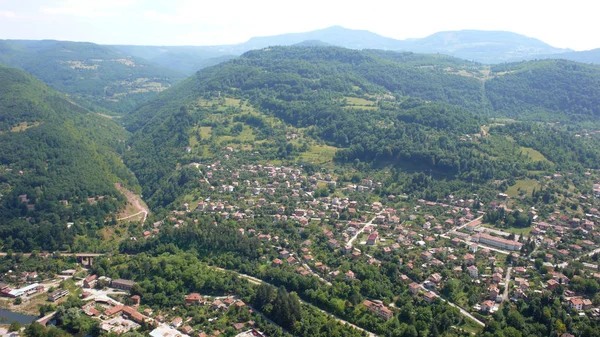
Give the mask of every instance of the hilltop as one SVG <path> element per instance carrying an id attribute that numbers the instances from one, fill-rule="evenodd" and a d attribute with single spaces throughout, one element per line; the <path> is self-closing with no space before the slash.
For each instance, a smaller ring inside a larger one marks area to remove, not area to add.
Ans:
<path id="1" fill-rule="evenodd" d="M 147 100 L 156 94 L 181 80 L 184 76 L 177 72 L 152 63 L 144 59 L 120 52 L 113 48 L 90 43 L 46 40 L 38 41 L 12 40 L 0 40 L 0 62 L 12 67 L 18 68 L 32 74 L 54 89 L 66 93 L 79 104 L 91 109 L 111 113 L 125 113 L 131 110 L 137 105 Z"/>

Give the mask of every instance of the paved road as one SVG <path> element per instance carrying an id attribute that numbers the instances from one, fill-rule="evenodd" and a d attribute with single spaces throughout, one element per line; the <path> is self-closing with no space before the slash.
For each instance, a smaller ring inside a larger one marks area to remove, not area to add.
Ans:
<path id="1" fill-rule="evenodd" d="M 300 298 L 300 302 L 311 307 L 316 309 L 329 316 L 332 317 L 339 322 L 343 324 L 346 324 L 358 330 L 365 332 L 370 337 L 376 337 L 377 335 L 364 329 L 359 327 L 344 320 L 307 302 L 301 299 Z M 258 285 L 263 284 L 261 283 L 272 285 L 270 286 L 276 287 L 269 283 L 256 278 L 249 275 L 237 272 L 237 271 L 220 268 L 221 267 L 211 266 L 212 268 L 223 271 L 227 271 L 235 273 L 239 276 L 246 279 L 251 283 Z"/>
<path id="2" fill-rule="evenodd" d="M 512 267 L 508 267 L 507 272 L 505 279 L 505 287 L 503 295 L 503 301 L 506 301 L 508 298 L 509 287 L 510 281 L 510 277 L 512 269 Z"/>
<path id="3" fill-rule="evenodd" d="M 582 257 L 587 256 L 591 256 L 597 253 L 600 253 L 600 248 L 598 248 L 590 252 L 583 254 L 572 260 L 573 261 L 579 261 Z M 554 266 L 557 267 L 564 268 L 568 266 L 569 262 L 565 262 L 561 263 Z M 593 268 L 593 264 L 588 267 Z"/>
<path id="4" fill-rule="evenodd" d="M 380 215 L 383 212 L 377 212 L 369 222 L 365 223 L 363 227 L 346 243 L 348 244 L 352 244 L 360 234 L 362 234 L 367 226 L 376 226 L 378 225 L 374 225 L 373 222 L 376 216 Z"/>
<path id="5" fill-rule="evenodd" d="M 447 303 L 451 306 L 456 308 L 459 309 L 460 313 L 469 318 L 481 326 L 485 326 L 485 323 L 479 320 L 470 314 L 470 313 L 463 309 L 459 306 L 449 301 L 448 301 L 440 296 L 436 292 L 432 291 L 431 290 L 432 293 L 441 300 Z M 421 283 L 420 287 L 426 291 L 431 291 L 422 285 Z"/>
<path id="6" fill-rule="evenodd" d="M 483 217 L 484 216 L 481 216 L 473 220 L 455 228 L 453 228 L 439 236 L 446 237 L 443 235 L 447 235 L 446 236 L 450 233 L 454 231 L 457 231 L 464 228 L 472 223 L 476 222 L 477 221 L 481 221 Z"/>
<path id="7" fill-rule="evenodd" d="M 318 274 L 312 270 L 308 264 L 304 263 L 303 262 L 302 266 L 313 275 L 317 277 L 320 281 L 328 285 L 328 286 L 332 286 L 332 283 L 323 278 Z"/>

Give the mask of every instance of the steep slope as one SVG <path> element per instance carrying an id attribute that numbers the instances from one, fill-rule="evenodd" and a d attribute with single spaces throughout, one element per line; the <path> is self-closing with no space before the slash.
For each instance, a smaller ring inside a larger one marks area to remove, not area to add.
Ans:
<path id="1" fill-rule="evenodd" d="M 65 222 L 87 222 L 102 226 L 106 217 L 124 204 L 124 199 L 115 188 L 114 183 L 119 182 L 138 190 L 136 179 L 121 161 L 116 151 L 123 148 L 128 135 L 124 130 L 109 119 L 92 113 L 69 101 L 65 96 L 50 89 L 32 76 L 13 68 L 0 67 L 0 216 L 3 220 L 0 229 L 0 237 L 4 239 L 11 238 L 11 243 L 3 242 L 16 250 L 42 245 L 47 249 L 58 249 L 63 244 L 69 244 L 65 233 L 59 234 L 55 237 L 48 237 L 48 230 L 65 232 Z M 12 245 L 15 239 L 33 237 L 34 241 Z M 39 224 L 50 227 L 38 233 Z M 74 231 L 70 234 L 71 241 L 80 229 Z"/>
<path id="2" fill-rule="evenodd" d="M 2 40 L 0 44 L 0 62 L 29 72 L 43 81 L 54 89 L 67 93 L 80 104 L 92 109 L 105 109 L 109 112 L 125 113 L 183 78 L 180 73 L 151 63 L 140 58 L 121 53 L 111 48 L 90 43 L 83 43 L 45 40 L 35 41 Z"/>
<path id="3" fill-rule="evenodd" d="M 494 78 L 486 83 L 486 93 L 496 113 L 504 116 L 540 120 L 560 121 L 597 120 L 600 115 L 600 67 L 561 60 L 547 60 L 525 62 L 494 66 L 491 70 Z"/>

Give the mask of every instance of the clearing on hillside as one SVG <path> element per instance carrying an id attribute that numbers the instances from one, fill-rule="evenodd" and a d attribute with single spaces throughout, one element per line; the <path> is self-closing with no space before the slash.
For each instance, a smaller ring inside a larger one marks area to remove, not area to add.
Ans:
<path id="1" fill-rule="evenodd" d="M 551 163 L 543 154 L 536 150 L 532 148 L 524 147 L 520 147 L 521 153 L 527 156 L 532 160 L 538 162 L 546 162 Z"/>
<path id="2" fill-rule="evenodd" d="M 529 179 L 524 179 L 522 180 L 517 180 L 515 185 L 512 186 L 507 189 L 506 193 L 509 197 L 514 198 L 518 197 L 524 191 L 527 195 L 531 195 L 533 189 L 539 190 L 541 186 L 538 181 Z"/>

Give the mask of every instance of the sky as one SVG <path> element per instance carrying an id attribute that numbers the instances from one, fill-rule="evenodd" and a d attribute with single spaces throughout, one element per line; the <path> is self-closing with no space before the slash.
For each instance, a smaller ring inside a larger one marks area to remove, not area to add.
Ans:
<path id="1" fill-rule="evenodd" d="M 400 39 L 424 37 L 439 31 L 469 29 L 510 31 L 539 39 L 555 47 L 585 50 L 600 48 L 600 27 L 594 2 L 590 0 L 572 0 L 568 1 L 546 0 L 381 0 L 358 1 L 352 0 L 305 0 L 299 1 L 279 0 L 30 0 L 0 0 L 0 39 L 51 39 L 93 42 L 103 44 L 162 45 L 215 45 L 241 43 L 255 36 L 265 36 L 308 31 L 339 25 L 347 28 L 368 30 L 384 36 Z"/>

